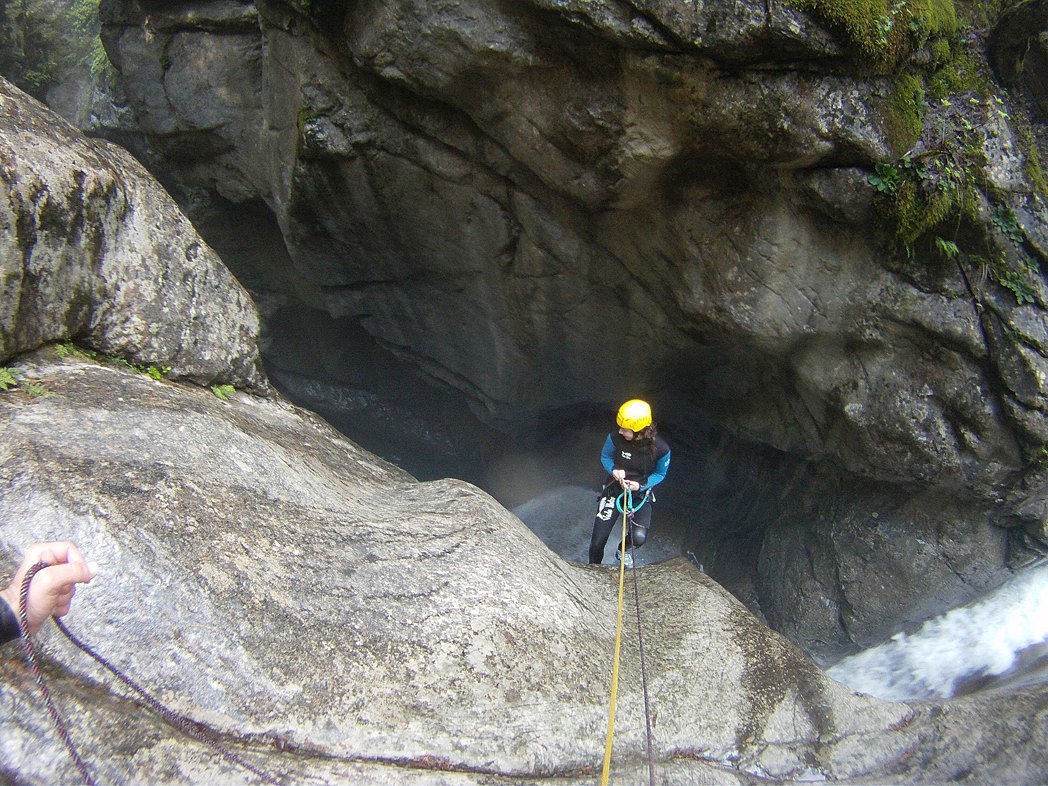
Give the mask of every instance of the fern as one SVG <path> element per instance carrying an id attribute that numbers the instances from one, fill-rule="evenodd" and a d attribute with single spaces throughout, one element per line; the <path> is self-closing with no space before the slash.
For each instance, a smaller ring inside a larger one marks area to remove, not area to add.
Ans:
<path id="1" fill-rule="evenodd" d="M 1011 270 L 995 271 L 993 276 L 1000 285 L 1012 292 L 1018 305 L 1031 304 L 1035 302 L 1035 292 L 1032 285 L 1021 273 Z"/>
<path id="2" fill-rule="evenodd" d="M 41 382 L 31 381 L 25 384 L 24 389 L 26 394 L 33 398 L 52 395 Z"/>
<path id="3" fill-rule="evenodd" d="M 226 383 L 225 385 L 213 385 L 210 389 L 215 396 L 225 401 L 228 401 L 230 397 L 235 391 L 235 387 Z"/>
<path id="4" fill-rule="evenodd" d="M 952 241 L 947 240 L 936 235 L 935 240 L 936 247 L 945 259 L 955 259 L 959 254 L 959 247 Z"/>

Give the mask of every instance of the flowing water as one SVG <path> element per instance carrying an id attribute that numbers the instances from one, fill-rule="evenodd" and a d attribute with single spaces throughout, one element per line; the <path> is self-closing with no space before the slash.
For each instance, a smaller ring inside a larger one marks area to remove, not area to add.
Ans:
<path id="1" fill-rule="evenodd" d="M 828 670 L 830 676 L 856 690 L 889 700 L 932 698 L 947 698 L 989 685 L 1016 684 L 1048 680 L 1048 563 L 1019 573 L 1003 585 L 980 599 L 928 621 L 912 634 L 899 633 L 886 642 L 844 659 Z"/>
<path id="2" fill-rule="evenodd" d="M 913 633 L 900 633 L 885 642 L 842 660 L 828 670 L 830 676 L 855 690 L 889 700 L 948 698 L 990 685 L 1015 685 L 1048 680 L 1048 562 L 1020 572 L 1003 585 L 979 599 L 929 620 Z M 595 490 L 577 487 L 557 487 L 513 509 L 516 514 L 557 553 L 569 560 L 584 562 L 597 498 Z M 681 555 L 683 547 L 677 533 L 660 528 L 656 520 L 649 543 L 638 552 L 638 564 L 657 562 Z M 609 539 L 605 562 L 612 565 L 619 529 Z"/>

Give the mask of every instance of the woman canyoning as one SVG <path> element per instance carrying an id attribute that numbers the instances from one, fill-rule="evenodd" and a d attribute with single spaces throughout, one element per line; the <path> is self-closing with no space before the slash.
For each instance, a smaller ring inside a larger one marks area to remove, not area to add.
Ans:
<path id="1" fill-rule="evenodd" d="M 652 504 L 654 500 L 653 488 L 665 478 L 670 464 L 670 447 L 657 433 L 649 404 L 641 399 L 631 399 L 619 408 L 616 419 L 617 430 L 608 435 L 601 453 L 601 463 L 609 475 L 602 489 L 594 522 L 589 553 L 589 564 L 602 564 L 605 546 L 616 521 L 624 509 L 629 523 L 629 549 L 624 557 L 627 567 L 633 567 L 632 551 L 642 545 L 646 540 L 651 521 Z M 617 548 L 616 554 L 623 559 Z"/>

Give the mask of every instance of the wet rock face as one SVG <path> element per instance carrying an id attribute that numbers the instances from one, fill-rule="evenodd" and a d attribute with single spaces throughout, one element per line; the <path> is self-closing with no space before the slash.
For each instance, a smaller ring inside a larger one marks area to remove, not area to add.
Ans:
<path id="1" fill-rule="evenodd" d="M 37 384 L 0 392 L 0 561 L 10 565 L 33 540 L 72 539 L 101 566 L 101 575 L 78 593 L 68 624 L 90 644 L 174 709 L 209 728 L 256 765 L 276 776 L 322 783 L 488 783 L 492 780 L 592 782 L 603 745 L 617 586 L 611 571 L 561 561 L 490 496 L 459 480 L 422 483 L 357 446 L 312 414 L 275 397 L 236 392 L 226 401 L 187 381 L 160 380 L 64 347 L 4 359 L 17 379 Z M 891 704 L 853 693 L 828 678 L 784 638 L 770 631 L 714 582 L 680 559 L 640 569 L 657 769 L 665 784 L 748 783 L 755 779 L 892 780 L 973 778 L 990 782 L 1040 782 L 1045 773 L 1044 687 L 941 704 Z M 55 695 L 98 781 L 115 784 L 236 782 L 250 777 L 148 715 L 101 671 L 49 628 L 40 641 Z M 0 769 L 4 779 L 36 784 L 74 779 L 75 769 L 39 708 L 31 673 L 6 650 L 1 657 Z M 120 270 L 121 255 L 101 258 L 120 273 L 99 307 L 124 304 L 119 286 L 131 284 L 124 321 L 151 329 L 125 336 L 130 357 L 154 359 L 177 330 L 190 363 L 215 363 L 217 378 L 249 381 L 235 352 L 214 358 L 196 332 L 206 305 L 189 304 L 153 322 L 150 284 Z M 626 636 L 612 778 L 631 783 L 643 779 L 644 723 L 637 647 Z M 77 285 L 83 255 L 70 250 L 68 263 L 40 276 L 34 299 L 0 301 L 3 324 L 21 325 L 25 308 L 69 314 L 66 284 Z M 163 231 L 185 221 L 167 202 L 152 209 L 132 186 L 155 187 L 122 169 L 127 210 L 115 230 L 137 238 L 135 218 L 156 219 L 151 237 L 181 252 L 184 236 Z M 82 182 L 106 172 L 71 133 L 65 150 L 43 145 L 29 174 L 82 172 Z M 92 234 L 58 218 L 18 236 L 24 245 L 62 249 Z M 203 251 L 193 266 L 148 268 L 174 297 L 185 280 L 205 293 L 210 257 Z M 255 316 L 232 286 L 222 291 L 228 343 L 255 333 Z M 4 108 L 18 120 L 21 106 L 4 97 Z"/>
<path id="2" fill-rule="evenodd" d="M 506 430 L 534 427 L 551 411 L 582 410 L 647 391 L 680 433 L 689 433 L 696 411 L 743 438 L 795 458 L 831 462 L 844 495 L 832 520 L 872 521 L 869 501 L 847 499 L 850 480 L 893 484 L 892 510 L 930 489 L 965 501 L 975 544 L 970 592 L 1003 574 L 1002 524 L 1043 536 L 1047 494 L 1029 457 L 1048 440 L 1048 348 L 1041 328 L 1048 291 L 1037 279 L 1035 303 L 1022 306 L 996 284 L 974 281 L 955 266 L 920 271 L 886 258 L 865 175 L 874 162 L 892 157 L 885 128 L 890 84 L 854 67 L 837 40 L 789 3 L 761 3 L 425 2 L 411 0 L 303 5 L 282 1 L 181 3 L 110 0 L 104 4 L 106 48 L 125 75 L 142 122 L 185 183 L 213 190 L 232 202 L 268 205 L 286 246 L 291 273 L 274 271 L 273 256 L 237 269 L 271 303 L 300 303 L 361 328 L 440 385 L 457 390 L 484 424 Z M 821 603 L 816 594 L 785 593 L 781 588 L 830 584 L 833 597 L 848 595 L 835 568 L 819 568 L 794 581 L 771 566 L 806 566 L 805 539 L 767 537 L 763 595 L 786 616 L 797 602 Z M 871 620 L 899 599 L 872 580 L 851 615 L 828 611 L 795 635 L 841 647 L 876 627 Z M 923 587 L 913 541 L 870 569 Z M 1006 194 L 1023 188 L 1020 159 L 1003 149 L 989 151 L 995 184 Z M 946 527 L 954 513 L 931 505 L 897 522 L 901 532 Z M 1018 210 L 1031 238 L 1043 238 L 1044 216 Z M 792 516 L 803 504 L 778 508 L 782 528 L 811 523 Z M 936 611 L 955 598 L 953 572 L 942 567 L 946 590 Z M 876 533 L 854 537 L 873 549 Z M 810 534 L 823 548 L 832 534 Z"/>
<path id="3" fill-rule="evenodd" d="M 613 571 L 569 564 L 559 559 L 486 494 L 459 480 L 422 484 L 359 448 L 311 414 L 281 401 L 238 393 L 224 402 L 202 389 L 45 351 L 18 363 L 17 374 L 46 382 L 48 397 L 0 392 L 0 551 L 6 565 L 32 540 L 70 537 L 101 565 L 101 575 L 77 593 L 70 628 L 173 708 L 216 730 L 245 757 L 271 774 L 324 783 L 487 783 L 494 776 L 527 781 L 560 776 L 566 782 L 591 782 L 603 750 L 617 585 Z M 753 777 L 906 780 L 915 774 L 947 780 L 964 770 L 990 781 L 1036 782 L 1045 773 L 1042 740 L 1044 688 L 949 704 L 892 704 L 861 696 L 830 680 L 786 640 L 767 629 L 713 582 L 679 559 L 641 570 L 646 653 L 655 727 L 656 766 L 662 783 L 749 783 Z M 250 778 L 129 702 L 111 678 L 49 628 L 40 639 L 57 698 L 96 777 L 107 784 L 236 782 Z M 23 782 L 54 782 L 74 778 L 73 767 L 39 707 L 31 675 L 5 648 L 0 664 L 5 685 L 0 766 Z M 613 776 L 627 783 L 645 779 L 642 698 L 635 637 L 625 636 Z"/>
<path id="4" fill-rule="evenodd" d="M 250 298 L 163 190 L 136 160 L 118 147 L 84 137 L 51 112 L 0 79 L 0 269 L 4 282 L 0 297 L 0 358 L 8 358 L 51 341 L 74 339 L 104 353 L 115 353 L 137 362 L 170 366 L 174 375 L 262 390 L 266 384 L 260 368 L 257 345 L 258 317 Z"/>
<path id="5" fill-rule="evenodd" d="M 991 511 L 974 509 L 948 496 L 904 498 L 889 486 L 849 488 L 851 506 L 836 505 L 825 478 L 813 484 L 825 492 L 822 504 L 812 503 L 769 526 L 763 536 L 758 563 L 758 590 L 760 606 L 771 626 L 785 633 L 824 663 L 859 648 L 874 646 L 901 629 L 910 629 L 945 608 L 951 608 L 988 591 L 1010 577 L 1009 559 L 1017 550 L 1005 529 L 985 526 Z"/>

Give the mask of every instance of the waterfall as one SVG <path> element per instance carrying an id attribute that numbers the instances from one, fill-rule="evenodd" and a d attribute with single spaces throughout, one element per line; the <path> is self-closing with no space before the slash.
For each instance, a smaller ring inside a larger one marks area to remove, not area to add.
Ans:
<path id="1" fill-rule="evenodd" d="M 883 643 L 844 659 L 828 670 L 830 676 L 856 690 L 887 700 L 948 698 L 984 684 L 1004 681 L 1031 680 L 1037 669 L 1044 670 L 1048 657 L 1048 564 L 1042 564 L 1016 575 L 1000 587 L 977 600 L 925 622 L 920 629 L 910 634 L 900 633 Z"/>

